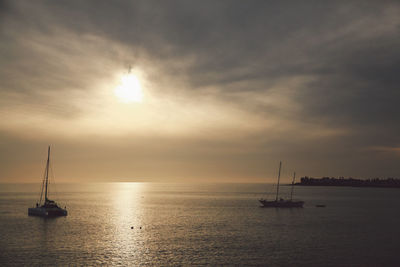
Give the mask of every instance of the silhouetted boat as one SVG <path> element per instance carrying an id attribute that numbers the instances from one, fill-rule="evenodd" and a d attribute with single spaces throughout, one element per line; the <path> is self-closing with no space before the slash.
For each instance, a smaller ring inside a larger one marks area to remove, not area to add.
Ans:
<path id="1" fill-rule="evenodd" d="M 286 200 L 282 198 L 279 198 L 279 197 L 280 176 L 282 163 L 280 161 L 278 176 L 278 180 L 277 187 L 276 196 L 275 200 L 271 200 L 269 201 L 265 199 L 261 199 L 259 200 L 263 207 L 287 208 L 298 208 L 303 207 L 304 201 L 297 201 L 293 200 L 293 189 L 295 178 L 295 173 L 294 173 L 291 190 L 291 195 L 290 199 Z"/>
<path id="2" fill-rule="evenodd" d="M 48 148 L 48 155 L 45 172 L 44 178 L 43 178 L 41 194 L 40 198 L 39 203 L 36 203 L 36 207 L 32 208 L 28 208 L 28 215 L 33 216 L 52 217 L 63 216 L 67 216 L 67 210 L 60 207 L 59 207 L 55 201 L 48 199 L 48 186 L 49 182 L 48 181 L 50 161 L 50 145 Z M 43 190 L 44 192 L 44 201 L 42 205 Z"/>

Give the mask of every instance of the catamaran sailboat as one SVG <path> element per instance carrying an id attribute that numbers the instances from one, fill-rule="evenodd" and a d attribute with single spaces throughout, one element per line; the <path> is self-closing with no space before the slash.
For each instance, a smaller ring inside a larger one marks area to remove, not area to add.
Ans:
<path id="1" fill-rule="evenodd" d="M 51 217 L 62 216 L 67 216 L 67 210 L 60 207 L 59 207 L 55 201 L 48 199 L 48 187 L 49 181 L 48 183 L 50 160 L 50 145 L 48 148 L 48 154 L 45 172 L 44 178 L 42 183 L 42 187 L 40 199 L 39 203 L 36 203 L 36 207 L 32 208 L 28 208 L 28 215 L 33 216 Z M 43 189 L 44 191 L 44 201 L 42 205 L 42 203 Z"/>
<path id="2" fill-rule="evenodd" d="M 271 200 L 269 201 L 265 199 L 259 199 L 260 203 L 264 206 L 261 207 L 265 207 L 286 208 L 294 208 L 299 207 L 297 208 L 303 207 L 304 201 L 297 201 L 293 200 L 293 189 L 295 178 L 295 172 L 294 174 L 292 183 L 291 194 L 290 199 L 287 199 L 279 198 L 279 194 L 280 178 L 282 162 L 280 162 L 278 176 L 278 180 L 277 187 L 276 196 L 275 200 Z"/>

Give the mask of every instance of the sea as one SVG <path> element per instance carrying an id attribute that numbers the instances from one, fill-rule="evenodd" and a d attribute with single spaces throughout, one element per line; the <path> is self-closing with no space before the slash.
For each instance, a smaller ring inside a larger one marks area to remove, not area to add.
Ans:
<path id="1" fill-rule="evenodd" d="M 30 217 L 27 213 L 28 207 L 33 207 L 40 197 L 40 184 L 0 184 L 0 266 L 196 266 L 200 265 L 213 266 L 400 266 L 400 189 L 336 187 L 311 187 L 295 186 L 294 197 L 305 201 L 304 208 L 281 209 L 260 207 L 258 200 L 262 198 L 274 198 L 275 186 L 268 184 L 211 184 L 135 183 L 83 183 L 79 184 L 58 184 L 52 188 L 51 197 L 68 210 L 68 216 L 55 218 Z M 281 186 L 282 197 L 290 195 L 290 186 Z"/>

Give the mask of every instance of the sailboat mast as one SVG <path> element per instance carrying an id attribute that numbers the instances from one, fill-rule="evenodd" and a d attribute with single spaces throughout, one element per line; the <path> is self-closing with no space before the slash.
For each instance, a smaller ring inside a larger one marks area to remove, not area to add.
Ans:
<path id="1" fill-rule="evenodd" d="M 280 161 L 279 169 L 278 178 L 277 188 L 276 197 L 276 201 L 278 201 L 279 189 L 280 184 L 280 180 L 281 168 L 282 162 Z"/>
<path id="2" fill-rule="evenodd" d="M 47 202 L 47 197 L 48 187 L 48 183 L 49 167 L 50 151 L 50 145 L 48 148 L 48 155 L 46 167 L 46 175 L 45 182 L 46 180 L 45 187 L 45 202 Z"/>
<path id="3" fill-rule="evenodd" d="M 296 173 L 294 172 L 292 184 L 291 191 L 291 195 L 290 199 L 292 202 L 293 191 L 295 179 Z"/>

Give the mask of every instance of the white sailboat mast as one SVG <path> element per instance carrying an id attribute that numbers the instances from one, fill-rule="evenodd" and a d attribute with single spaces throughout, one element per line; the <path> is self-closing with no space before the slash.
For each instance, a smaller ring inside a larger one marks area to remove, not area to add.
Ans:
<path id="1" fill-rule="evenodd" d="M 279 169 L 278 178 L 277 188 L 276 197 L 276 201 L 278 201 L 279 191 L 280 182 L 280 178 L 281 170 L 282 162 L 280 161 Z"/>
<path id="2" fill-rule="evenodd" d="M 291 191 L 291 195 L 290 200 L 292 201 L 293 192 L 295 180 L 296 173 L 294 172 L 292 184 Z"/>
<path id="3" fill-rule="evenodd" d="M 46 167 L 46 177 L 45 182 L 46 180 L 45 187 L 45 202 L 47 202 L 48 198 L 47 199 L 48 189 L 48 183 L 49 167 L 50 151 L 50 145 L 48 148 L 48 155 Z"/>

